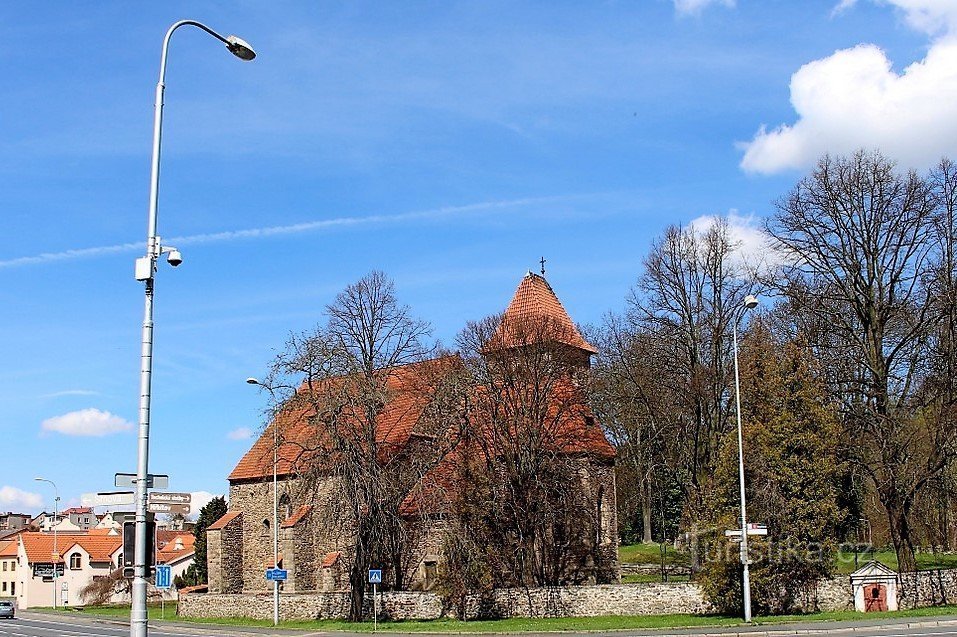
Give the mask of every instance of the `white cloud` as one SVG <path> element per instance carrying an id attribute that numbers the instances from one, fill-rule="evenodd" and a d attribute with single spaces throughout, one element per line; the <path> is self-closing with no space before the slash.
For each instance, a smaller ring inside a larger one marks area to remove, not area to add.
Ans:
<path id="1" fill-rule="evenodd" d="M 467 214 L 503 212 L 535 204 L 562 201 L 565 197 L 557 196 L 483 202 L 400 213 L 330 218 L 283 226 L 273 226 L 176 237 L 168 239 L 168 244 L 180 246 L 205 244 L 293 235 L 322 230 L 435 220 Z M 71 249 L 0 260 L 0 269 L 104 256 L 145 250 L 144 242 L 134 242 L 103 246 Z"/>
<path id="2" fill-rule="evenodd" d="M 15 512 L 24 512 L 29 509 L 38 509 L 42 507 L 44 501 L 42 496 L 38 494 L 29 492 L 14 487 L 3 485 L 0 489 L 0 507 L 5 511 L 9 510 Z"/>
<path id="3" fill-rule="evenodd" d="M 100 437 L 133 429 L 133 424 L 108 412 L 93 408 L 83 409 L 44 420 L 41 424 L 42 431 L 49 432 L 56 432 L 73 436 L 91 436 Z"/>
<path id="4" fill-rule="evenodd" d="M 760 219 L 754 215 L 743 216 L 732 210 L 723 218 L 726 222 L 731 241 L 737 246 L 732 257 L 741 265 L 750 270 L 766 271 L 783 263 L 783 255 L 774 249 L 771 237 L 763 230 Z M 688 226 L 697 234 L 702 234 L 714 225 L 721 217 L 717 215 L 703 215 L 691 221 Z"/>
<path id="5" fill-rule="evenodd" d="M 707 6 L 715 4 L 731 7 L 735 7 L 735 0 L 674 0 L 674 4 L 676 12 L 682 15 L 699 15 Z"/>
<path id="6" fill-rule="evenodd" d="M 78 389 L 71 389 L 54 392 L 40 396 L 46 399 L 73 396 L 89 396 L 98 395 L 98 392 L 90 390 Z"/>
<path id="7" fill-rule="evenodd" d="M 931 44 L 925 58 L 908 66 L 898 74 L 882 49 L 874 44 L 862 44 L 805 64 L 791 78 L 791 102 L 797 115 L 796 123 L 780 125 L 770 130 L 762 126 L 751 141 L 739 145 L 745 152 L 740 165 L 747 172 L 774 173 L 792 169 L 805 169 L 826 153 L 847 154 L 861 148 L 878 150 L 909 168 L 928 168 L 942 157 L 957 155 L 957 118 L 953 117 L 952 105 L 957 99 L 957 10 L 957 0 L 889 0 L 890 4 L 903 11 L 908 25 L 929 35 L 944 34 Z M 843 13 L 855 5 L 854 0 L 843 0 L 834 10 Z"/>
<path id="8" fill-rule="evenodd" d="M 227 438 L 231 440 L 246 440 L 252 437 L 253 433 L 251 429 L 247 427 L 240 427 L 231 431 L 227 433 Z"/>
<path id="9" fill-rule="evenodd" d="M 200 510 L 210 502 L 214 498 L 219 496 L 206 491 L 196 491 L 191 493 L 190 518 L 194 519 L 198 517 Z"/>

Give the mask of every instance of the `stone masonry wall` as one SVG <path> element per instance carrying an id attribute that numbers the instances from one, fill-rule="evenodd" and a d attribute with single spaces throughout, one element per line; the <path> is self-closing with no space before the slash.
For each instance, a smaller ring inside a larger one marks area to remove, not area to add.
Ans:
<path id="1" fill-rule="evenodd" d="M 241 559 L 243 542 L 242 527 L 242 516 L 240 515 L 229 523 L 224 529 L 207 530 L 207 561 L 209 586 L 211 591 L 225 593 L 238 593 L 242 591 L 242 581 L 241 576 L 242 570 Z"/>
<path id="2" fill-rule="evenodd" d="M 957 601 L 957 569 L 943 570 L 920 571 L 913 573 L 904 573 L 900 575 L 900 583 L 898 590 L 900 608 L 911 608 L 951 604 Z"/>
<path id="3" fill-rule="evenodd" d="M 679 584 L 611 585 L 499 590 L 488 596 L 470 596 L 466 604 L 466 616 L 471 619 L 483 617 L 521 617 L 627 615 L 649 615 L 671 613 L 705 614 L 712 609 L 696 584 Z M 187 594 L 180 599 L 179 614 L 192 617 L 214 617 L 241 616 L 262 619 L 271 618 L 272 598 L 269 594 L 222 595 L 224 594 Z M 348 592 L 330 592 L 328 593 L 288 594 L 280 596 L 280 615 L 282 619 L 308 619 L 345 618 L 348 612 Z M 387 592 L 380 595 L 380 616 L 396 620 L 419 619 L 436 619 L 446 614 L 441 598 L 433 592 Z M 371 596 L 367 596 L 366 613 L 371 617 Z"/>

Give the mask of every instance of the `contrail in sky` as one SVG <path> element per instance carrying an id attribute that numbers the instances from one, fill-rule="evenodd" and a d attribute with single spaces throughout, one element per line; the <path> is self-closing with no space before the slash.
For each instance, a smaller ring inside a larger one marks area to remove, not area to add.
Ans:
<path id="1" fill-rule="evenodd" d="M 426 210 L 386 215 L 341 217 L 295 224 L 174 237 L 164 240 L 164 244 L 180 246 L 299 234 L 322 229 L 359 226 L 415 220 L 435 219 L 462 213 L 512 208 L 567 199 L 566 195 L 476 203 L 458 206 L 449 206 Z M 0 261 L 0 269 L 109 255 L 137 251 L 145 251 L 145 241 L 104 246 L 73 249 L 14 258 Z"/>

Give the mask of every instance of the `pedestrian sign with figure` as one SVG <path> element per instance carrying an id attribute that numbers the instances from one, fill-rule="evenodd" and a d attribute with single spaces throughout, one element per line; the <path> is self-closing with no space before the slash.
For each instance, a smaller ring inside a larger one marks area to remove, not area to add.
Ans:
<path id="1" fill-rule="evenodd" d="M 382 584 L 382 571 L 379 569 L 369 569 L 369 578 L 368 580 L 370 584 Z"/>

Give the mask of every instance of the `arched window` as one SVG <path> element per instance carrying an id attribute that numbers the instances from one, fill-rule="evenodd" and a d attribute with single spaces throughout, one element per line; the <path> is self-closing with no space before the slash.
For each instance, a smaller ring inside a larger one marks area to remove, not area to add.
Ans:
<path id="1" fill-rule="evenodd" d="M 262 524 L 265 530 L 269 530 L 271 526 L 270 520 L 267 518 L 262 519 Z"/>
<path id="2" fill-rule="evenodd" d="M 80 553 L 76 553 L 71 554 L 69 559 L 70 561 L 70 570 L 78 570 L 82 568 L 81 562 L 82 558 Z"/>
<path id="3" fill-rule="evenodd" d="M 604 486 L 600 486 L 598 491 L 596 516 L 595 537 L 595 542 L 596 546 L 602 544 L 604 522 L 603 517 Z"/>
<path id="4" fill-rule="evenodd" d="M 283 520 L 288 519 L 292 514 L 292 509 L 291 500 L 288 493 L 284 493 L 280 498 L 278 503 L 279 510 Z"/>

